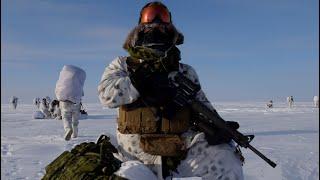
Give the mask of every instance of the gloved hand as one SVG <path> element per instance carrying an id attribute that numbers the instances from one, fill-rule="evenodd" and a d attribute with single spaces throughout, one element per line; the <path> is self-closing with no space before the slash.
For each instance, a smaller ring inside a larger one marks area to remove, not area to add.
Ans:
<path id="1" fill-rule="evenodd" d="M 205 137 L 208 143 L 208 144 L 212 145 L 216 145 L 224 143 L 229 143 L 232 139 L 226 132 L 220 129 L 216 128 L 214 134 L 214 136 L 210 136 L 207 134 L 205 134 Z M 236 130 L 240 127 L 238 123 L 233 121 L 226 121 L 227 126 L 234 130 Z"/>
<path id="2" fill-rule="evenodd" d="M 145 80 L 149 77 L 152 72 L 148 65 L 146 64 L 134 63 L 130 63 L 130 61 L 127 62 L 128 66 L 128 71 L 130 72 L 129 77 L 133 85 L 138 91 L 141 95 L 141 93 L 143 90 L 145 84 Z"/>
<path id="3" fill-rule="evenodd" d="M 149 105 L 153 105 L 160 106 L 166 104 L 170 99 L 174 97 L 176 92 L 174 87 L 171 87 L 169 83 L 168 74 L 164 72 L 152 72 L 150 67 L 146 64 L 141 66 L 135 70 L 136 71 L 130 73 L 130 78 L 133 84 L 140 94 L 142 99 Z"/>
<path id="4" fill-rule="evenodd" d="M 151 74 L 150 75 L 150 76 L 145 79 L 146 81 L 144 82 L 145 86 L 141 93 L 145 101 L 150 104 L 160 106 L 167 104 L 175 95 L 176 91 L 174 87 L 170 86 L 168 77 L 167 73 L 163 73 L 155 72 Z"/>

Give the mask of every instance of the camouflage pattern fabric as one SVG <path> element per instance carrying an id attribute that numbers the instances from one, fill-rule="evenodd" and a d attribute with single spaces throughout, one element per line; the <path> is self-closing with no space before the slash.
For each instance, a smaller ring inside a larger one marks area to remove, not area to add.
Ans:
<path id="1" fill-rule="evenodd" d="M 177 71 L 179 68 L 179 62 L 181 59 L 180 54 L 180 50 L 176 47 L 174 46 L 169 49 L 165 52 L 158 50 L 146 47 L 138 46 L 134 47 L 132 47 L 128 48 L 128 53 L 130 54 L 130 58 L 136 61 L 140 59 L 141 60 L 143 60 L 144 64 L 148 64 L 149 68 L 154 69 L 151 71 L 166 72 L 168 73 L 172 71 Z M 133 68 L 134 68 L 129 63 L 127 64 Z M 139 64 L 141 63 L 140 61 Z"/>
<path id="2" fill-rule="evenodd" d="M 128 50 L 128 52 L 132 58 L 138 59 L 142 59 L 146 61 L 152 61 L 157 60 L 164 56 L 164 53 L 160 51 L 153 49 L 145 47 L 139 46 L 135 46 L 137 47 L 130 47 Z"/>
<path id="3" fill-rule="evenodd" d="M 67 180 L 73 179 L 82 180 L 119 180 L 125 179 L 112 174 L 119 169 L 121 165 L 121 161 L 117 159 L 113 155 L 113 153 L 117 153 L 117 149 L 109 142 L 110 138 L 102 134 L 96 143 L 92 142 L 85 142 L 78 145 L 73 148 L 70 152 L 66 151 L 64 152 L 48 165 L 46 167 L 46 173 L 42 179 L 43 180 L 54 180 L 52 179 Z"/>

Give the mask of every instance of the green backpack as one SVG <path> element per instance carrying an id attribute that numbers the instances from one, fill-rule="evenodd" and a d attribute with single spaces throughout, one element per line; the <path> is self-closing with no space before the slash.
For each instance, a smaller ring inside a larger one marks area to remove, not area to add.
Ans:
<path id="1" fill-rule="evenodd" d="M 110 138 L 105 135 L 101 135 L 96 143 L 92 142 L 85 142 L 78 145 L 73 148 L 71 152 L 65 151 L 60 155 L 45 168 L 46 172 L 42 180 L 69 180 L 73 179 L 80 180 L 122 180 L 125 179 L 112 174 L 119 169 L 121 165 L 121 161 L 115 158 L 112 153 L 117 153 L 117 149 L 110 143 Z"/>

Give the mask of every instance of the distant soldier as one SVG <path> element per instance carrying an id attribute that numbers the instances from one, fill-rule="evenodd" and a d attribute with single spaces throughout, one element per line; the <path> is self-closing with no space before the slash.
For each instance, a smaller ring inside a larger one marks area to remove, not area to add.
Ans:
<path id="1" fill-rule="evenodd" d="M 12 98 L 11 96 L 10 102 L 12 106 L 13 109 L 16 109 L 18 101 L 18 98 L 14 96 Z"/>
<path id="2" fill-rule="evenodd" d="M 293 96 L 289 96 L 288 98 L 287 96 L 287 101 L 289 108 L 292 108 L 294 103 Z"/>
<path id="3" fill-rule="evenodd" d="M 46 98 L 43 98 L 40 103 L 39 109 L 45 116 L 45 118 L 50 118 L 51 116 L 50 111 L 49 113 L 49 108 Z"/>
<path id="4" fill-rule="evenodd" d="M 273 106 L 273 101 L 271 99 L 267 104 L 268 109 L 269 108 L 272 108 Z"/>
<path id="5" fill-rule="evenodd" d="M 51 102 L 51 98 L 48 96 L 45 97 L 47 104 L 48 108 L 49 107 Z"/>
<path id="6" fill-rule="evenodd" d="M 314 102 L 314 107 L 319 108 L 319 96 L 314 96 L 313 100 Z"/>
<path id="7" fill-rule="evenodd" d="M 59 78 L 56 84 L 55 95 L 56 93 L 57 100 L 59 100 L 64 128 L 65 131 L 64 138 L 67 141 L 78 136 L 78 127 L 80 115 L 80 108 L 81 108 L 80 104 L 82 96 L 84 95 L 83 88 L 86 75 L 85 71 L 75 66 L 71 65 L 65 65 L 62 69 L 60 73 Z"/>
<path id="8" fill-rule="evenodd" d="M 41 98 L 37 97 L 33 99 L 33 103 L 39 110 L 40 104 L 40 99 Z"/>
<path id="9" fill-rule="evenodd" d="M 49 106 L 49 110 L 51 114 L 51 117 L 59 120 L 62 120 L 61 111 L 59 105 L 59 101 L 55 99 L 56 100 L 51 101 L 50 105 Z"/>

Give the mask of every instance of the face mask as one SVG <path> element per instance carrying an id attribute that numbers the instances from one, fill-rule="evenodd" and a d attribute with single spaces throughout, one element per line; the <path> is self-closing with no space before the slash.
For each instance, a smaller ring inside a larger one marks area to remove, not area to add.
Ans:
<path id="1" fill-rule="evenodd" d="M 163 23 L 153 23 L 149 24 L 140 24 L 133 29 L 128 36 L 123 46 L 123 48 L 127 50 L 130 47 L 142 46 L 156 49 L 162 51 L 164 51 L 173 45 L 178 45 L 183 43 L 183 35 L 179 32 L 176 29 L 173 24 Z"/>
<path id="2" fill-rule="evenodd" d="M 148 47 L 154 49 L 161 50 L 159 51 L 164 51 L 174 44 L 175 31 L 167 25 L 163 24 L 158 24 L 155 23 L 151 24 L 145 24 L 141 30 L 138 34 L 138 37 L 136 43 L 137 46 L 141 46 Z"/>

